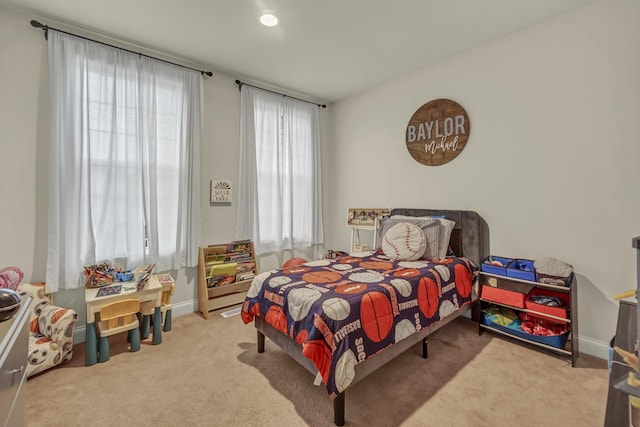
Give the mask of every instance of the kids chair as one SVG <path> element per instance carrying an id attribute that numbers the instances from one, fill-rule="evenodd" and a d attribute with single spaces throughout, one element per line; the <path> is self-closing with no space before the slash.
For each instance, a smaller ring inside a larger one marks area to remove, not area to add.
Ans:
<path id="1" fill-rule="evenodd" d="M 108 361 L 110 357 L 110 353 L 108 337 L 124 331 L 128 331 L 128 340 L 130 343 L 130 352 L 137 352 L 140 348 L 140 341 L 139 324 L 137 314 L 140 310 L 140 299 L 128 299 L 108 304 L 101 308 L 100 313 L 100 321 L 95 323 L 98 335 L 98 351 L 99 353 L 98 362 L 104 362 Z"/>
<path id="2" fill-rule="evenodd" d="M 18 294 L 32 296 L 30 307 L 30 317 L 27 372 L 28 377 L 63 363 L 71 359 L 73 354 L 73 333 L 78 317 L 74 309 L 59 307 L 54 305 L 52 295 L 43 283 L 20 283 L 17 288 Z"/>
<path id="3" fill-rule="evenodd" d="M 172 307 L 171 302 L 171 297 L 174 293 L 175 284 L 172 280 L 171 282 L 161 282 L 163 287 L 161 309 L 161 313 L 163 320 L 163 331 L 166 332 L 171 331 L 172 327 L 171 322 Z M 142 315 L 141 338 L 144 339 L 148 338 L 150 331 L 150 327 L 151 319 L 155 309 L 152 301 L 141 302 L 140 313 Z"/>

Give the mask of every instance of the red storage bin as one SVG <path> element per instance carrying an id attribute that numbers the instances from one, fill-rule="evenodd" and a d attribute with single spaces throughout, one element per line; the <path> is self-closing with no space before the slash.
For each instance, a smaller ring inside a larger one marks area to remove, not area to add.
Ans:
<path id="1" fill-rule="evenodd" d="M 530 293 L 525 302 L 525 306 L 527 309 L 561 318 L 566 319 L 568 318 L 568 312 L 570 304 L 570 296 L 568 293 L 558 292 L 551 290 L 538 288 L 534 288 Z M 531 297 L 536 295 L 541 296 L 551 296 L 559 298 L 565 303 L 565 307 L 554 307 L 536 303 L 531 300 Z"/>
<path id="2" fill-rule="evenodd" d="M 526 294 L 519 292 L 506 289 L 489 286 L 483 286 L 481 296 L 482 299 L 519 308 L 525 308 Z"/>

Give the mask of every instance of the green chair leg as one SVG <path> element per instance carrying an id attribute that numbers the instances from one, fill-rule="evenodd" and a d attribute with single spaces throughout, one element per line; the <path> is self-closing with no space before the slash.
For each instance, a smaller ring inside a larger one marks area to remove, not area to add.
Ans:
<path id="1" fill-rule="evenodd" d="M 130 350 L 131 352 L 135 352 L 139 350 L 140 348 L 140 333 L 139 329 L 135 328 L 128 331 L 128 339 L 131 344 L 130 343 L 131 348 Z"/>
<path id="2" fill-rule="evenodd" d="M 98 362 L 101 363 L 108 361 L 110 359 L 110 355 L 109 342 L 107 337 L 99 337 L 98 340 L 99 341 L 98 346 L 99 347 L 98 352 L 99 353 Z"/>
<path id="3" fill-rule="evenodd" d="M 85 356 L 85 366 L 91 366 L 97 363 L 97 354 L 98 346 L 95 325 L 94 323 L 87 323 L 86 330 Z"/>
<path id="4" fill-rule="evenodd" d="M 144 339 L 148 338 L 150 333 L 150 328 L 151 316 L 149 315 L 144 315 L 142 321 L 140 333 L 140 338 Z"/>
<path id="5" fill-rule="evenodd" d="M 160 307 L 156 307 L 154 312 L 153 325 L 153 334 L 152 345 L 157 345 L 162 343 L 162 316 Z"/>
<path id="6" fill-rule="evenodd" d="M 171 331 L 172 327 L 171 320 L 172 316 L 171 315 L 171 311 L 170 309 L 165 312 L 165 316 L 163 330 L 165 332 Z"/>

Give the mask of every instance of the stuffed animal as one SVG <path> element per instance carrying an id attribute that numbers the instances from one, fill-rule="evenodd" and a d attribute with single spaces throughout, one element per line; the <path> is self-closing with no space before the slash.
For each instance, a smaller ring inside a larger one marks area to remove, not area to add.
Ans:
<path id="1" fill-rule="evenodd" d="M 0 288 L 8 288 L 15 291 L 17 288 L 23 277 L 23 274 L 19 268 L 15 267 L 7 267 L 0 270 Z"/>

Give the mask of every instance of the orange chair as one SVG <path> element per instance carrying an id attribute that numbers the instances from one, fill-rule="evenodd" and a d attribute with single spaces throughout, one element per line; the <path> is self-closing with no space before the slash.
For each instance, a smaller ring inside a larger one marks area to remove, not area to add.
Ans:
<path id="1" fill-rule="evenodd" d="M 140 348 L 140 342 L 139 323 L 137 315 L 140 310 L 140 299 L 128 299 L 108 304 L 101 308 L 100 313 L 100 321 L 95 323 L 98 335 L 98 362 L 104 362 L 108 361 L 110 357 L 110 353 L 108 337 L 124 331 L 128 331 L 128 340 L 130 343 L 130 352 L 137 352 Z"/>

